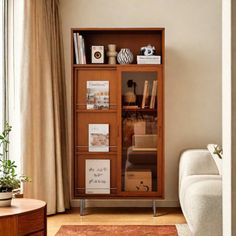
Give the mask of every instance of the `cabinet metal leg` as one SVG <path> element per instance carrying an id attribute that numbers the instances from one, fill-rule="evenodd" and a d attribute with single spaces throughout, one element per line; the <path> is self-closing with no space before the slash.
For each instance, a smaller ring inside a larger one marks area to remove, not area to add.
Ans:
<path id="1" fill-rule="evenodd" d="M 153 207 L 153 216 L 156 217 L 157 216 L 156 211 L 156 201 L 154 199 L 152 203 Z"/>
<path id="2" fill-rule="evenodd" d="M 85 203 L 85 199 L 80 199 L 80 216 L 83 216 L 84 215 Z"/>

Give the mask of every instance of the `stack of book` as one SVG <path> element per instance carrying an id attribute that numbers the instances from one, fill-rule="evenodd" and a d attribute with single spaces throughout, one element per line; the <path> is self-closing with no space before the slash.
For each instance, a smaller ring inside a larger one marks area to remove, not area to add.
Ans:
<path id="1" fill-rule="evenodd" d="M 75 54 L 74 52 L 75 58 L 75 64 L 86 64 L 85 47 L 84 42 L 84 38 L 80 35 L 78 34 L 80 33 L 75 33 L 73 34 L 74 44 L 74 48 Z"/>
<path id="2" fill-rule="evenodd" d="M 161 64 L 161 56 L 155 55 L 146 56 L 142 55 L 137 55 L 137 64 Z"/>

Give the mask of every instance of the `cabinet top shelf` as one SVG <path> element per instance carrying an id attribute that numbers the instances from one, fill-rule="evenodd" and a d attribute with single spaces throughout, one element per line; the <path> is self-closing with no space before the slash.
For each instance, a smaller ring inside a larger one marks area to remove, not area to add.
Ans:
<path id="1" fill-rule="evenodd" d="M 140 51 L 142 47 L 149 45 L 155 47 L 155 54 L 161 57 L 162 65 L 165 61 L 164 49 L 165 39 L 165 28 L 71 28 L 71 44 L 73 45 L 74 36 L 76 32 L 76 34 L 81 36 L 84 43 L 85 53 L 86 57 L 86 61 L 90 63 L 91 61 L 91 46 L 104 46 L 105 57 L 104 62 L 107 63 L 108 61 L 106 53 L 108 50 L 108 44 L 116 44 L 116 52 L 118 52 L 123 48 L 128 48 L 132 53 L 134 57 L 134 64 L 137 60 L 135 56 L 140 55 Z M 72 59 L 75 63 L 74 57 Z"/>
<path id="2" fill-rule="evenodd" d="M 108 68 L 113 69 L 111 68 L 115 69 L 119 67 L 132 67 L 130 68 L 140 67 L 144 68 L 151 67 L 163 67 L 163 65 L 161 64 L 73 64 L 73 67 L 76 68 Z"/>
<path id="3" fill-rule="evenodd" d="M 110 32 L 115 31 L 113 32 L 122 31 L 135 31 L 133 32 L 138 31 L 163 31 L 166 29 L 163 27 L 150 27 L 148 28 L 73 28 L 70 30 L 75 31 L 81 31 L 79 32 L 86 31 L 100 31 L 98 32 L 105 31 L 112 31 Z"/>

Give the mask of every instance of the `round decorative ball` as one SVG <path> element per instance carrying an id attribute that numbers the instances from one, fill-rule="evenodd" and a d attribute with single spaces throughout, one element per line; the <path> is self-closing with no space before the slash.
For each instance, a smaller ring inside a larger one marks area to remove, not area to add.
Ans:
<path id="1" fill-rule="evenodd" d="M 117 56 L 117 60 L 119 64 L 129 64 L 133 62 L 133 55 L 129 48 L 122 48 L 118 54 Z"/>

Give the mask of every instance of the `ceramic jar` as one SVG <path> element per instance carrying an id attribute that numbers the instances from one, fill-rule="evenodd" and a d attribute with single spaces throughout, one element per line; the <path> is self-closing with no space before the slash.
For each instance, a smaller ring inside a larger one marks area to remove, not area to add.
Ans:
<path id="1" fill-rule="evenodd" d="M 117 60 L 119 63 L 120 64 L 129 64 L 133 62 L 133 55 L 129 48 L 122 48 L 118 54 L 117 56 Z"/>

